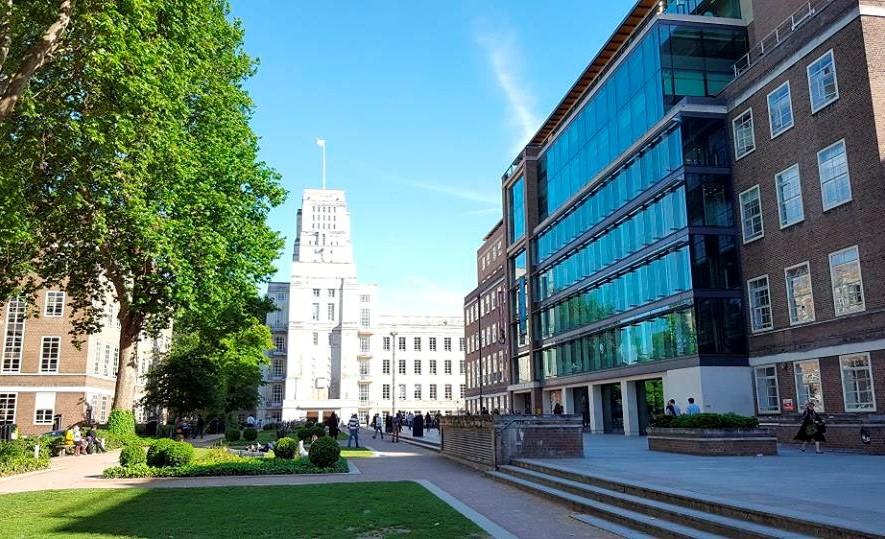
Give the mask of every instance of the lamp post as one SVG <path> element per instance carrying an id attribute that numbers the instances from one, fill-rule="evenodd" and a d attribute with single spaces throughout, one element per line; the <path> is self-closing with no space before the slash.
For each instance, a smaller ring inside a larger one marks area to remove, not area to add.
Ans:
<path id="1" fill-rule="evenodd" d="M 395 380 L 397 368 L 396 361 L 396 349 L 397 345 L 396 341 L 397 333 L 396 331 L 390 331 L 391 341 L 391 349 L 392 353 L 391 368 L 392 379 L 391 392 L 391 420 L 395 414 L 396 383 Z"/>

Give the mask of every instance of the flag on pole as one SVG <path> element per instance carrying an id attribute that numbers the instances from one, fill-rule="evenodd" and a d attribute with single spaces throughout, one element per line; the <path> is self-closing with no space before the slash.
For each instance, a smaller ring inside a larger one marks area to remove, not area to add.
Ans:
<path id="1" fill-rule="evenodd" d="M 319 146 L 324 148 L 326 144 L 326 140 L 318 138 L 316 140 L 316 144 Z"/>

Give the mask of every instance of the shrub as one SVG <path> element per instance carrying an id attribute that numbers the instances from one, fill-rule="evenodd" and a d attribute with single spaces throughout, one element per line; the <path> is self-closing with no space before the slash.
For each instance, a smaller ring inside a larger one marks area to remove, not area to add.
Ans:
<path id="1" fill-rule="evenodd" d="M 235 428 L 228 428 L 225 432 L 225 439 L 229 442 L 235 442 L 240 440 L 242 434 L 240 430 Z"/>
<path id="2" fill-rule="evenodd" d="M 171 438 L 175 431 L 175 425 L 158 425 L 157 430 L 157 436 L 161 438 Z"/>
<path id="3" fill-rule="evenodd" d="M 135 418 L 133 412 L 125 410 L 116 409 L 111 411 L 108 419 L 107 430 L 112 433 L 120 436 L 135 435 Z"/>
<path id="4" fill-rule="evenodd" d="M 250 442 L 254 441 L 258 438 L 258 433 L 256 429 L 251 427 L 248 427 L 242 431 L 242 436 L 243 440 Z"/>
<path id="5" fill-rule="evenodd" d="M 169 439 L 162 439 L 156 441 L 148 451 L 146 460 L 148 465 L 154 467 L 180 466 L 190 463 L 193 457 L 193 446 L 185 442 L 180 442 Z"/>
<path id="6" fill-rule="evenodd" d="M 23 473 L 48 468 L 49 464 L 50 447 L 52 442 L 51 438 L 20 438 L 6 442 L 0 442 L 0 476 Z M 34 452 L 36 444 L 40 445 L 38 454 L 35 459 Z"/>
<path id="7" fill-rule="evenodd" d="M 297 450 L 298 442 L 291 438 L 281 438 L 276 444 L 273 451 L 276 457 L 284 459 L 293 459 Z"/>
<path id="8" fill-rule="evenodd" d="M 325 426 L 321 424 L 317 424 L 312 427 L 312 434 L 318 437 L 319 438 L 323 437 L 327 435 L 326 428 Z"/>
<path id="9" fill-rule="evenodd" d="M 145 450 L 141 445 L 127 445 L 122 450 L 120 456 L 120 464 L 123 466 L 131 466 L 139 464 L 144 464 L 147 462 L 147 458 Z"/>
<path id="10" fill-rule="evenodd" d="M 339 444 L 334 440 L 328 437 L 322 437 L 312 443 L 309 452 L 309 458 L 311 463 L 320 468 L 327 468 L 332 466 L 339 460 L 341 451 Z"/>
<path id="11" fill-rule="evenodd" d="M 224 462 L 238 461 L 243 460 L 243 458 L 229 451 L 224 447 L 214 447 L 209 449 L 201 455 L 195 458 L 194 463 L 197 464 L 214 464 Z"/>
<path id="12" fill-rule="evenodd" d="M 157 468 L 142 464 L 129 467 L 118 466 L 106 469 L 102 474 L 106 478 L 178 477 L 237 476 L 262 475 L 303 474 L 334 473 L 346 473 L 348 469 L 346 459 L 340 459 L 331 466 L 323 468 L 318 467 L 306 460 L 296 460 L 257 458 L 244 458 L 237 460 L 210 464 L 194 463 L 178 467 Z"/>
<path id="13" fill-rule="evenodd" d="M 262 430 L 267 431 L 272 430 L 276 430 L 279 428 L 279 424 L 275 423 L 267 423 L 263 425 Z"/>
<path id="14" fill-rule="evenodd" d="M 731 413 L 723 414 L 704 413 L 693 415 L 684 415 L 676 417 L 668 416 L 659 416 L 654 419 L 654 427 L 669 428 L 698 429 L 753 429 L 758 427 L 759 423 L 758 418 L 754 417 L 749 417 Z"/>
<path id="15" fill-rule="evenodd" d="M 295 429 L 295 434 L 298 440 L 305 441 L 309 441 L 312 436 L 313 431 L 311 427 L 307 426 L 303 426 Z"/>

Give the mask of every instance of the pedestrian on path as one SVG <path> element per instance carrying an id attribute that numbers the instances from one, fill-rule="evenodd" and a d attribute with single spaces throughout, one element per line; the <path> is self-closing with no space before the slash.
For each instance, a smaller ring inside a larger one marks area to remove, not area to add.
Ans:
<path id="1" fill-rule="evenodd" d="M 813 441 L 815 445 L 817 454 L 822 454 L 821 443 L 826 441 L 824 434 L 826 430 L 826 425 L 824 420 L 815 410 L 815 402 L 811 399 L 805 406 L 802 418 L 802 423 L 799 430 L 794 439 L 802 442 L 800 449 L 805 452 L 806 446 L 809 441 Z"/>
<path id="2" fill-rule="evenodd" d="M 372 420 L 372 425 L 374 429 L 373 440 L 380 434 L 382 441 L 383 439 L 383 427 L 382 429 L 383 423 L 381 417 L 376 413 Z"/>
<path id="3" fill-rule="evenodd" d="M 196 421 L 197 427 L 197 435 L 198 433 L 200 439 L 204 438 L 205 423 L 204 419 L 202 415 L 198 415 L 197 422 Z"/>
<path id="4" fill-rule="evenodd" d="M 424 425 L 425 427 L 428 431 L 433 428 L 433 424 L 432 419 L 428 411 L 425 415 L 424 420 Z"/>
<path id="5" fill-rule="evenodd" d="M 690 397 L 688 400 L 688 405 L 686 409 L 685 414 L 690 416 L 700 414 L 701 412 L 700 408 L 695 402 L 694 398 Z"/>
<path id="6" fill-rule="evenodd" d="M 339 419 L 335 412 L 332 412 L 329 418 L 325 422 L 328 428 L 329 435 L 332 439 L 337 440 L 339 432 Z"/>
<path id="7" fill-rule="evenodd" d="M 347 425 L 349 432 L 348 444 L 348 448 L 351 448 L 351 441 L 354 441 L 356 448 L 359 448 L 359 422 L 357 414 L 353 413 Z"/>
<path id="8" fill-rule="evenodd" d="M 399 437 L 402 421 L 400 413 L 397 413 L 393 419 L 393 442 L 399 443 Z"/>

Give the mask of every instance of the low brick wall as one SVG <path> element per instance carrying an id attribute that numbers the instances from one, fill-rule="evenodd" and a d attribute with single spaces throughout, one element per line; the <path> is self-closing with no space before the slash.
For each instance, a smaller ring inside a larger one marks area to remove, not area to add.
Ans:
<path id="1" fill-rule="evenodd" d="M 649 450 L 707 456 L 738 456 L 777 455 L 777 440 L 774 433 L 759 429 L 750 430 L 738 429 L 687 429 L 665 428 L 649 428 L 647 438 Z"/>
<path id="2" fill-rule="evenodd" d="M 827 429 L 825 434 L 826 442 L 822 445 L 827 448 L 842 449 L 872 454 L 885 455 L 885 421 L 877 421 L 842 419 L 827 417 Z M 801 422 L 798 416 L 794 418 L 785 417 L 772 420 L 760 416 L 760 426 L 769 430 L 775 434 L 779 443 L 790 444 L 799 444 L 794 438 L 799 429 Z M 861 435 L 862 430 L 866 430 L 870 435 L 870 443 L 863 443 Z"/>
<path id="3" fill-rule="evenodd" d="M 583 432 L 581 418 L 572 416 L 487 416 L 444 416 L 441 421 L 441 446 L 443 455 L 463 463 L 483 468 L 490 468 L 509 463 L 516 458 L 583 458 Z"/>

